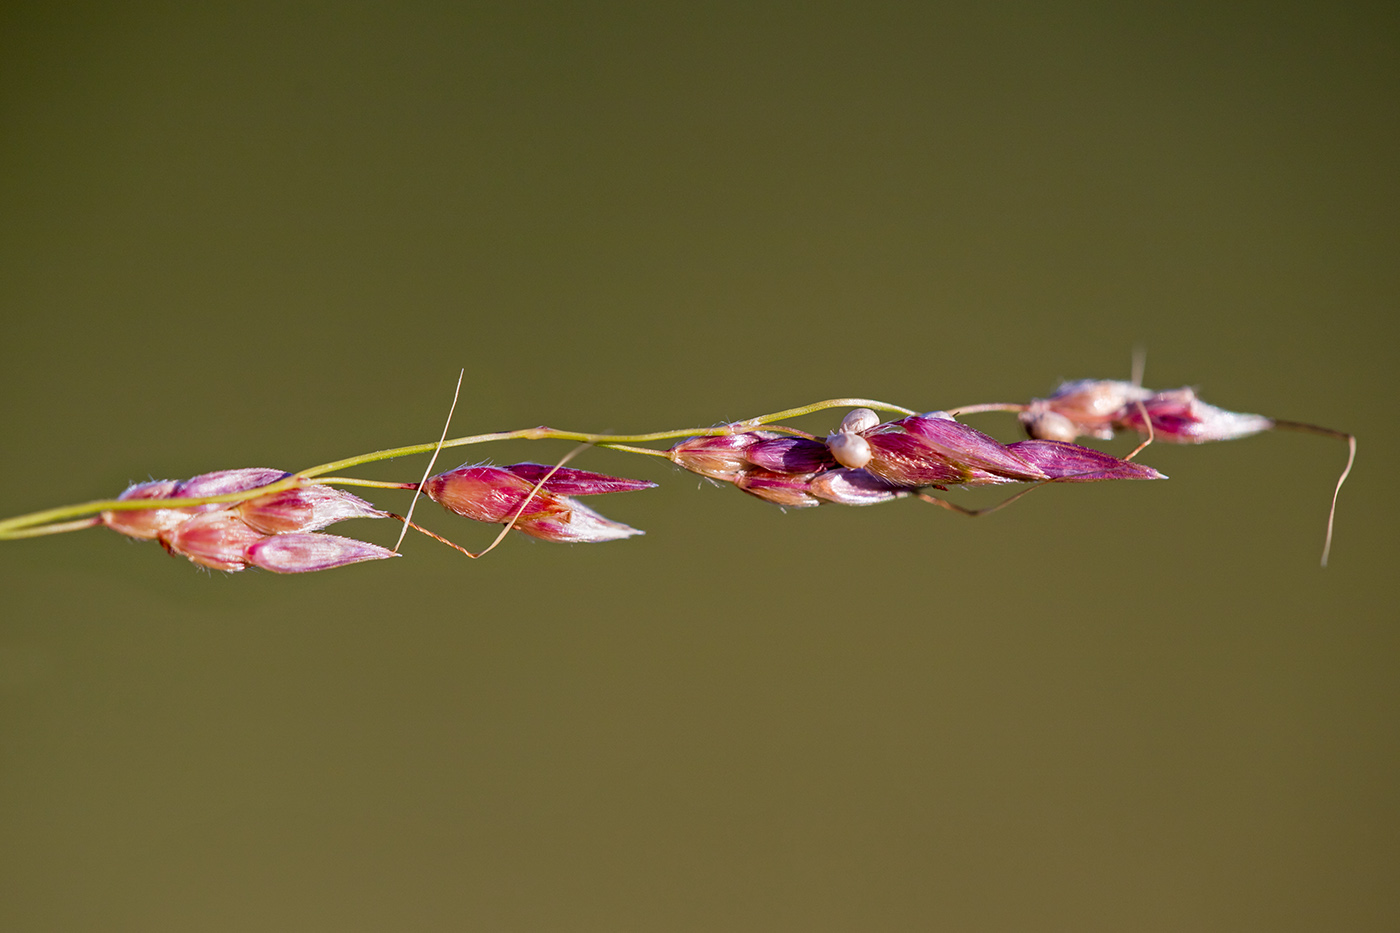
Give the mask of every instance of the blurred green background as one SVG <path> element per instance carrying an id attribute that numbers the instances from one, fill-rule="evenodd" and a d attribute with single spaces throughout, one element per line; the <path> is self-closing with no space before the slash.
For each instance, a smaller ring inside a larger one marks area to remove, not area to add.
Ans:
<path id="1" fill-rule="evenodd" d="M 1143 454 L 1170 482 L 1048 488 L 990 519 L 968 521 L 917 503 L 786 513 L 646 458 L 589 450 L 573 465 L 658 480 L 661 489 L 599 501 L 599 509 L 650 534 L 613 545 L 563 547 L 516 537 L 480 563 L 412 537 L 405 558 L 302 577 L 210 574 L 102 530 L 0 546 L 0 926 L 7 930 L 901 930 L 1368 931 L 1400 928 L 1400 709 L 1393 462 L 1400 264 L 1400 14 L 1394 4 L 1126 5 L 956 4 L 28 4 L 0 13 L 1 515 L 116 494 L 129 482 L 252 464 L 288 468 L 437 437 L 459 367 L 467 371 L 453 434 L 535 425 L 628 432 L 708 424 L 850 393 L 924 409 L 1044 396 L 1064 377 L 1126 378 L 1134 345 L 1146 347 L 1149 386 L 1195 385 L 1216 405 L 1357 431 L 1361 458 L 1342 497 L 1331 569 L 1316 567 L 1341 444 L 1294 434 Z M 537 443 L 445 454 L 446 461 L 553 459 L 568 445 Z M 424 521 L 474 548 L 491 532 L 429 506 Z M 415 480 L 422 458 L 363 469 L 361 475 Z M 1010 441 L 1015 420 L 987 414 L 973 423 Z M 361 522 L 344 530 L 389 544 L 394 528 Z"/>

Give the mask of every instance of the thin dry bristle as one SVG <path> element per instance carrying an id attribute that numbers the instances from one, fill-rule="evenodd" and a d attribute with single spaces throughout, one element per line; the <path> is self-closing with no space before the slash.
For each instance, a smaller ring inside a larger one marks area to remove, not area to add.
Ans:
<path id="1" fill-rule="evenodd" d="M 1142 401 L 1138 398 L 1134 403 L 1143 420 L 1147 434 L 1146 438 L 1130 453 L 1122 459 L 1132 461 L 1139 453 L 1153 442 L 1155 438 L 1155 429 Z"/>
<path id="2" fill-rule="evenodd" d="M 1030 486 L 993 505 L 980 509 L 969 509 L 939 497 L 919 491 L 914 492 L 914 496 L 923 501 L 962 515 L 966 517 L 975 518 L 994 513 L 1012 504 L 1036 489 L 1049 484 L 1053 480 L 1045 480 Z"/>
<path id="3" fill-rule="evenodd" d="M 409 509 L 404 517 L 404 524 L 399 537 L 393 549 L 397 553 L 411 524 L 411 519 L 417 500 L 447 437 L 455 407 L 459 399 L 461 385 L 464 377 L 465 369 L 459 370 L 459 378 L 454 391 L 454 395 L 440 439 L 430 459 L 411 500 Z"/>
<path id="4" fill-rule="evenodd" d="M 1348 443 L 1349 453 L 1346 465 L 1336 484 L 1328 519 L 1324 547 L 1321 559 L 1321 567 L 1327 567 L 1333 535 L 1333 527 L 1339 493 L 1351 470 L 1355 459 L 1357 443 L 1354 435 L 1347 434 L 1346 438 Z"/>
<path id="5" fill-rule="evenodd" d="M 1324 547 L 1320 562 L 1322 567 L 1327 567 L 1333 536 L 1333 529 L 1336 509 L 1340 490 L 1348 477 L 1354 463 L 1357 447 L 1356 437 L 1352 434 L 1308 423 L 1283 420 L 1273 420 L 1274 429 L 1297 431 L 1342 439 L 1347 442 L 1349 451 L 1347 462 L 1336 484 L 1329 514 L 1325 537 Z"/>

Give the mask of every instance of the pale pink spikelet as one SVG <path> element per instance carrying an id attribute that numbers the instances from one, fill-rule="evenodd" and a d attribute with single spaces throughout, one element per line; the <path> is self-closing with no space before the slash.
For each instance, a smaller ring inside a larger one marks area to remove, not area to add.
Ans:
<path id="1" fill-rule="evenodd" d="M 240 468 L 205 473 L 180 482 L 173 491 L 172 498 L 199 498 L 243 492 L 271 484 L 290 475 L 285 471 L 268 468 Z M 191 511 L 206 511 L 227 508 L 227 504 L 214 504 L 191 507 Z"/>
<path id="2" fill-rule="evenodd" d="M 334 523 L 355 518 L 385 518 L 390 514 L 377 509 L 364 500 L 346 491 L 323 485 L 315 484 L 280 491 L 237 504 L 234 509 L 246 523 L 255 529 L 268 534 L 280 534 L 317 531 Z"/>
<path id="3" fill-rule="evenodd" d="M 273 572 L 285 574 L 314 572 L 366 561 L 400 556 L 390 549 L 354 539 L 323 533 L 289 533 L 269 536 L 246 546 L 243 557 L 249 564 Z"/>
<path id="4" fill-rule="evenodd" d="M 100 516 L 102 523 L 113 530 L 133 538 L 144 540 L 153 540 L 161 533 L 188 519 L 191 513 L 186 510 L 164 509 L 119 510 L 103 511 Z M 173 492 L 179 482 L 171 480 L 161 480 L 132 485 L 117 497 L 121 501 L 173 498 Z"/>
<path id="5" fill-rule="evenodd" d="M 1080 435 L 1109 440 L 1123 413 L 1135 403 L 1151 397 L 1153 392 L 1131 382 L 1108 380 L 1079 380 L 1062 383 L 1048 399 L 1034 399 L 1018 417 L 1031 438 L 1072 442 Z"/>
<path id="6" fill-rule="evenodd" d="M 265 535 L 248 526 L 233 511 L 226 510 L 196 515 L 160 534 L 159 541 L 170 553 L 185 556 L 193 562 L 214 569 L 235 572 L 244 569 L 246 563 L 244 555 L 248 547 L 264 539 Z"/>
<path id="7" fill-rule="evenodd" d="M 1115 422 L 1116 426 L 1146 434 L 1149 428 L 1155 440 L 1176 443 L 1198 444 L 1207 442 L 1238 439 L 1272 429 L 1275 421 L 1261 415 L 1228 411 L 1201 401 L 1190 387 L 1156 393 L 1141 403 L 1128 406 Z"/>
<path id="8" fill-rule="evenodd" d="M 236 573 L 250 564 L 279 572 L 307 572 L 385 556 L 385 549 L 352 539 L 306 533 L 349 518 L 378 518 L 390 516 L 354 495 L 319 483 L 277 491 L 239 502 L 207 504 L 171 509 L 102 512 L 102 523 L 124 534 L 141 539 L 157 539 L 167 551 L 213 569 Z M 158 481 L 132 486 L 119 497 L 121 501 L 140 499 L 185 499 L 252 491 L 291 475 L 286 472 L 262 467 L 211 472 L 182 481 Z"/>
<path id="9" fill-rule="evenodd" d="M 279 480 L 289 475 L 284 471 L 267 468 L 243 468 L 211 472 L 181 481 L 162 480 L 132 485 L 117 498 L 121 501 L 144 499 L 186 499 L 248 491 Z M 227 503 L 212 503 L 175 509 L 112 510 L 101 513 L 102 522 L 108 527 L 134 538 L 150 540 L 198 514 L 225 510 L 233 507 Z"/>
<path id="10" fill-rule="evenodd" d="M 1196 444 L 1237 439 L 1272 430 L 1303 431 L 1344 440 L 1348 446 L 1348 458 L 1335 486 L 1328 518 L 1321 563 L 1325 568 L 1330 552 L 1338 496 L 1355 460 L 1356 438 L 1352 434 L 1312 424 L 1274 419 L 1258 414 L 1229 411 L 1201 401 L 1191 387 L 1160 391 L 1146 389 L 1139 385 L 1141 362 L 1136 360 L 1134 381 L 1084 380 L 1062 384 L 1048 399 L 1035 399 L 1026 406 L 972 406 L 981 410 L 1021 409 L 1018 417 L 1030 438 L 1069 442 L 1082 435 L 1103 439 L 1111 438 L 1118 429 L 1136 432 L 1145 439 L 1128 457 L 1128 461 L 1154 440 L 1180 444 Z"/>
<path id="11" fill-rule="evenodd" d="M 1106 440 L 1121 430 L 1131 430 L 1160 441 L 1175 443 L 1199 443 L 1240 438 L 1272 429 L 1276 422 L 1261 415 L 1228 411 L 1201 401 L 1190 387 L 1155 392 L 1132 383 L 1107 380 L 1081 380 L 1063 384 L 1050 398 L 1033 400 L 1018 416 L 1029 436 L 1036 439 L 1071 441 L 1082 435 Z"/>

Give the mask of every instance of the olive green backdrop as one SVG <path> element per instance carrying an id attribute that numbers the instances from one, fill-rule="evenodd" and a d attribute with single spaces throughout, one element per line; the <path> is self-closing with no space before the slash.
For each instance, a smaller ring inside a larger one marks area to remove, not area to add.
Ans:
<path id="1" fill-rule="evenodd" d="M 598 449 L 574 465 L 657 480 L 661 488 L 598 503 L 647 537 L 573 548 L 515 537 L 480 563 L 412 537 L 405 558 L 302 577 L 210 574 L 103 530 L 0 545 L 0 923 L 14 931 L 868 930 L 1374 931 L 1400 927 L 1395 445 L 1400 223 L 1400 18 L 1391 4 L 1172 5 L 778 4 L 15 4 L 0 15 L 0 515 L 112 495 L 130 482 L 253 464 L 293 469 L 375 448 L 436 439 L 459 368 L 467 369 L 454 434 L 535 425 L 637 431 L 715 423 L 837 395 L 868 395 L 922 410 L 1048 394 L 1062 377 L 1127 378 L 1133 346 L 1146 347 L 1149 386 L 1195 385 L 1215 404 L 1357 431 L 1361 458 L 1342 500 L 1331 569 L 1316 567 L 1342 444 L 1295 434 L 1144 453 L 1169 482 L 1046 488 L 994 517 L 971 522 L 917 503 L 788 513 L 652 460 Z M 424 520 L 473 548 L 492 532 L 428 506 Z M 549 460 L 569 448 L 542 442 L 446 456 Z M 358 471 L 414 480 L 422 458 Z M 1015 420 L 987 414 L 973 423 L 1010 441 Z M 346 530 L 391 543 L 388 523 Z M 825 432 L 840 412 L 802 422 Z"/>

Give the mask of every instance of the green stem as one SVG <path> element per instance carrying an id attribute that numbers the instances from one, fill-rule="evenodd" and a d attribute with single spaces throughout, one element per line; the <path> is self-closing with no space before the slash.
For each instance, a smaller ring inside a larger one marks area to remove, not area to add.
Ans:
<path id="1" fill-rule="evenodd" d="M 418 483 L 406 483 L 390 481 L 383 481 L 360 479 L 349 477 L 327 477 L 323 476 L 317 478 L 318 484 L 327 485 L 332 484 L 336 485 L 401 490 L 413 490 L 418 487 Z"/>
<path id="2" fill-rule="evenodd" d="M 86 518 L 80 519 L 74 521 L 40 525 L 18 529 L 2 536 L 2 537 L 15 539 L 37 537 L 79 530 L 101 524 L 101 519 L 97 515 Z"/>
<path id="3" fill-rule="evenodd" d="M 507 432 L 496 432 L 449 439 L 439 444 L 435 442 L 381 450 L 320 465 L 300 471 L 296 475 L 305 478 L 313 478 L 332 471 L 379 461 L 432 452 L 440 446 L 444 449 L 502 440 L 565 440 L 601 446 L 627 445 L 692 436 L 717 436 L 738 433 L 769 423 L 837 407 L 865 407 L 909 415 L 916 414 L 909 409 L 877 401 L 857 398 L 831 399 L 719 426 L 678 429 L 634 435 L 601 434 L 567 431 L 544 426 Z"/>
<path id="4" fill-rule="evenodd" d="M 17 532 L 77 517 L 107 511 L 132 511 L 161 508 L 183 508 L 208 504 L 239 502 L 301 485 L 297 477 L 291 476 L 267 485 L 240 492 L 193 498 L 165 499 L 99 500 L 35 512 L 0 521 L 0 540 L 31 536 Z"/>
<path id="5" fill-rule="evenodd" d="M 903 407 L 868 399 L 854 398 L 841 398 L 821 401 L 807 405 L 753 418 L 733 424 L 732 428 L 746 428 L 808 414 L 836 407 L 845 407 L 854 408 L 861 407 L 894 412 L 908 416 L 918 413 Z M 718 433 L 734 433 L 733 431 Z"/>
<path id="6" fill-rule="evenodd" d="M 623 444 L 604 443 L 596 445 L 600 447 L 638 454 L 661 457 L 669 459 L 667 451 L 653 448 L 637 447 Z"/>
<path id="7" fill-rule="evenodd" d="M 948 409 L 946 413 L 955 416 L 966 414 L 993 412 L 1023 412 L 1028 410 L 1030 406 L 1024 404 L 1008 403 L 987 403 Z"/>

